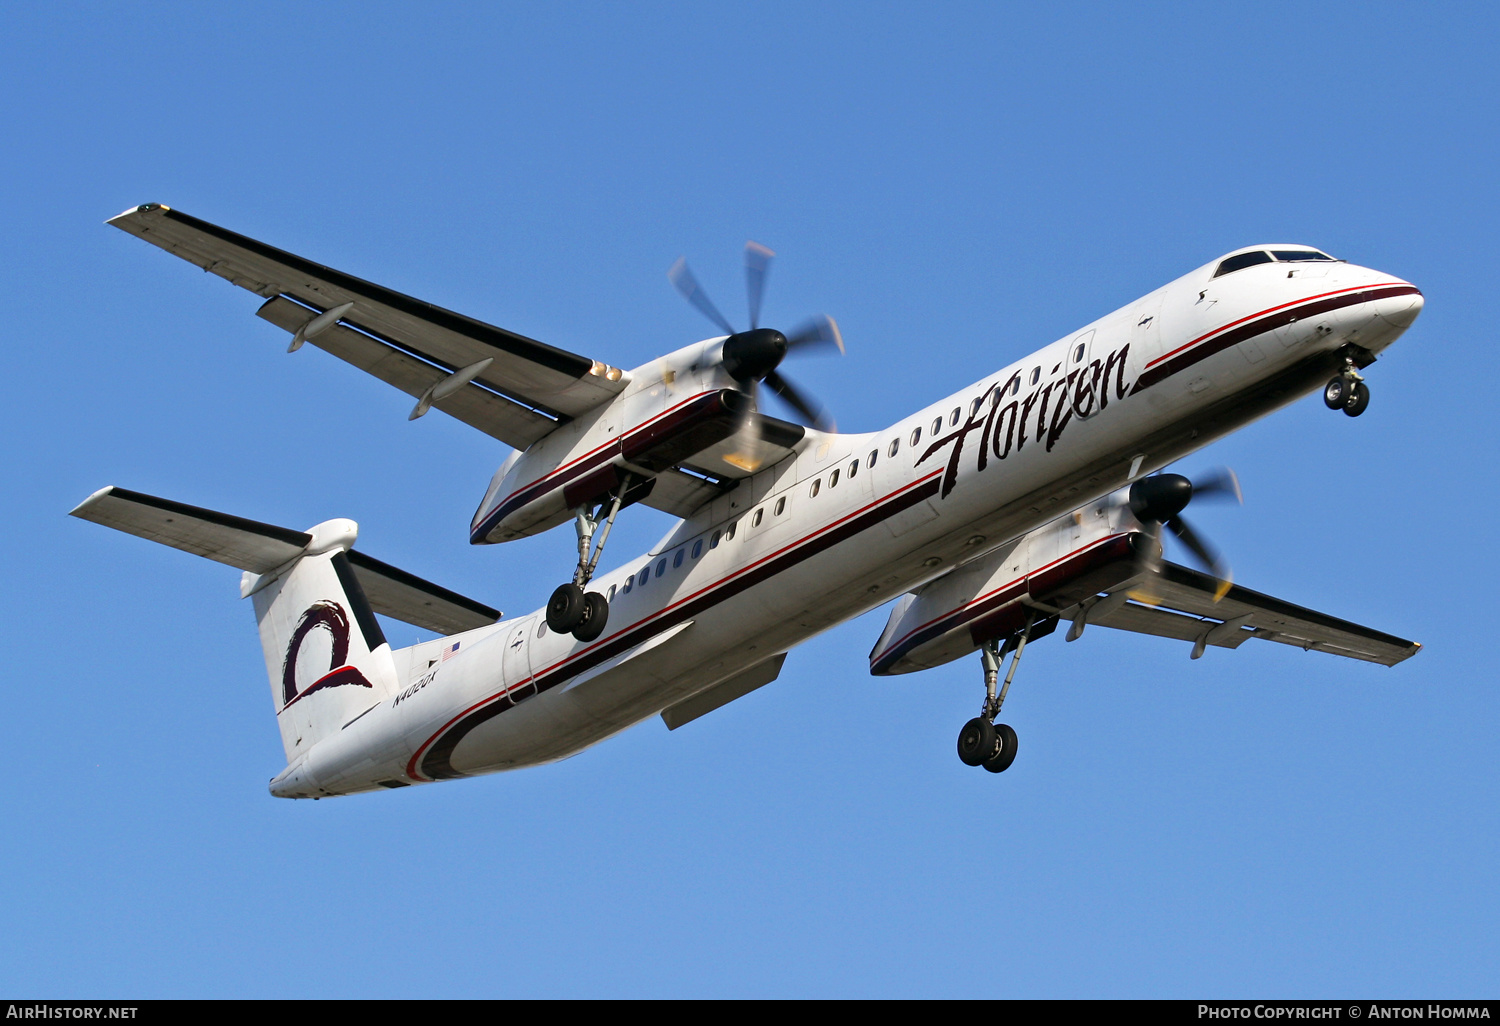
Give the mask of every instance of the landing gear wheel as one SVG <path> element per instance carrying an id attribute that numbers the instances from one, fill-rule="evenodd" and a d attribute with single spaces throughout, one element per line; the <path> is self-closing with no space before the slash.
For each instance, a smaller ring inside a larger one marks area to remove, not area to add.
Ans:
<path id="1" fill-rule="evenodd" d="M 578 641 L 587 642 L 594 640 L 602 634 L 608 619 L 608 601 L 597 592 L 590 592 L 583 596 L 585 609 L 581 621 L 574 627 L 572 634 Z"/>
<path id="2" fill-rule="evenodd" d="M 996 753 L 996 732 L 994 726 L 988 721 L 977 716 L 965 724 L 959 736 L 957 747 L 959 758 L 968 766 L 979 766 Z"/>
<path id="3" fill-rule="evenodd" d="M 546 609 L 546 621 L 549 628 L 555 633 L 564 634 L 570 633 L 583 620 L 585 613 L 585 596 L 581 587 L 576 584 L 568 583 L 557 588 L 551 596 Z"/>
<path id="4" fill-rule="evenodd" d="M 1355 383 L 1346 376 L 1341 374 L 1329 380 L 1324 389 L 1323 396 L 1325 404 L 1328 408 L 1336 410 L 1345 408 L 1353 391 Z"/>
<path id="5" fill-rule="evenodd" d="M 997 749 L 994 755 L 982 762 L 983 768 L 992 773 L 1000 773 L 1009 768 L 1016 758 L 1018 742 L 1016 733 L 1007 723 L 995 725 L 994 730 L 997 737 Z"/>
<path id="6" fill-rule="evenodd" d="M 1357 382 L 1347 397 L 1343 409 L 1344 413 L 1351 417 L 1356 417 L 1362 414 L 1368 406 L 1370 399 L 1370 389 L 1362 382 Z"/>

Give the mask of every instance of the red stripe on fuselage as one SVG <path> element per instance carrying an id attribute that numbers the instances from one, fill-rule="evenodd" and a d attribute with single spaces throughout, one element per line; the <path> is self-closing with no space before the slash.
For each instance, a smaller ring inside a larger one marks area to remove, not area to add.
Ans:
<path id="1" fill-rule="evenodd" d="M 456 724 L 475 713 L 547 677 L 557 677 L 559 671 L 590 656 L 598 655 L 591 665 L 619 653 L 600 651 L 607 646 L 620 645 L 620 651 L 624 651 L 675 625 L 658 622 L 689 605 L 703 600 L 712 592 L 725 589 L 755 576 L 758 571 L 799 548 L 807 546 L 883 506 L 899 505 L 899 500 L 928 484 L 934 493 L 943 470 L 936 470 L 809 533 L 650 614 L 586 648 L 574 651 L 558 662 L 529 675 L 526 680 L 499 691 L 473 704 L 451 718 L 419 747 L 408 762 L 407 775 L 415 781 L 424 782 L 434 778 L 421 775 L 418 768 L 430 748 Z M 537 688 L 538 694 L 569 678 L 562 677 Z M 576 666 L 569 676 L 575 676 L 590 666 Z M 775 571 L 779 574 L 797 563 L 800 559 Z M 804 559 L 824 550 L 820 547 L 808 553 Z M 625 637 L 631 634 L 646 634 L 638 639 Z M 882 522 L 883 517 L 860 529 Z M 907 506 L 899 506 L 891 515 Z M 746 587 L 758 582 L 751 579 Z"/>
<path id="2" fill-rule="evenodd" d="M 1219 334 L 1246 322 L 1284 310 L 1290 307 L 1313 302 L 1332 296 L 1356 291 L 1397 286 L 1410 286 L 1407 282 L 1393 281 L 1384 283 L 1353 286 L 1291 301 L 1271 307 L 1220 326 L 1177 348 L 1147 363 L 1148 369 L 1177 355 Z"/>

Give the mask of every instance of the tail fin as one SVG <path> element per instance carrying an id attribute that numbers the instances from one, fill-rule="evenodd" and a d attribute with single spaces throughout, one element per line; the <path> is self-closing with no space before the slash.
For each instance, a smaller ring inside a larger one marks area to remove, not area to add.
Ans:
<path id="1" fill-rule="evenodd" d="M 336 518 L 301 533 L 118 488 L 103 488 L 72 510 L 72 515 L 242 568 L 241 596 L 253 598 L 274 704 L 289 763 L 320 739 L 399 690 L 391 650 L 374 615 L 376 611 L 445 634 L 471 629 L 500 620 L 499 612 L 352 550 L 359 528 L 353 521 Z"/>
<path id="2" fill-rule="evenodd" d="M 240 590 L 252 598 L 285 751 L 289 762 L 362 712 L 397 693 L 395 668 L 390 648 L 346 555 L 357 535 L 357 524 L 347 520 L 332 520 L 310 529 L 313 541 L 288 569 L 266 575 L 245 571 Z"/>

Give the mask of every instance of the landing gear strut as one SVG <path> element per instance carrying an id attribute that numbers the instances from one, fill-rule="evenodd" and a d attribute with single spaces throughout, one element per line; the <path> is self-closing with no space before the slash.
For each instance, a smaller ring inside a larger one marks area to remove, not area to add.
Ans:
<path id="1" fill-rule="evenodd" d="M 982 766 L 991 773 L 999 773 L 1009 768 L 1016 758 L 1018 742 L 1016 732 L 1007 724 L 994 722 L 1002 707 L 1033 626 L 1033 617 L 1029 613 L 1025 627 L 1015 642 L 1014 654 L 1002 686 L 997 690 L 1000 663 L 1010 648 L 1010 641 L 1003 649 L 998 641 L 985 642 L 981 650 L 986 689 L 986 697 L 980 715 L 966 723 L 958 738 L 958 753 L 961 761 L 970 766 Z"/>
<path id="2" fill-rule="evenodd" d="M 604 549 L 605 544 L 630 482 L 630 474 L 624 474 L 608 505 L 608 515 L 603 517 L 603 526 L 596 545 L 593 540 L 605 508 L 603 502 L 591 510 L 588 504 L 575 509 L 575 525 L 578 543 L 578 562 L 572 582 L 558 587 L 551 596 L 546 609 L 546 621 L 549 628 L 556 633 L 570 633 L 579 641 L 592 641 L 603 633 L 608 617 L 608 602 L 604 596 L 596 592 L 585 592 Z"/>
<path id="3" fill-rule="evenodd" d="M 1341 410 L 1350 417 L 1356 417 L 1363 413 L 1368 406 L 1370 399 L 1370 390 L 1359 373 L 1353 357 L 1345 355 L 1345 370 L 1330 380 L 1325 386 L 1323 396 L 1325 404 L 1331 409 Z"/>

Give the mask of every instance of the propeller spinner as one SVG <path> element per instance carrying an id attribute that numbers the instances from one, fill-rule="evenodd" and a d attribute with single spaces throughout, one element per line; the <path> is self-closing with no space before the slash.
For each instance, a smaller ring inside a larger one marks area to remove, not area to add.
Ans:
<path id="1" fill-rule="evenodd" d="M 1180 515 L 1192 499 L 1201 497 L 1226 498 L 1242 503 L 1242 495 L 1236 475 L 1227 467 L 1214 471 L 1196 483 L 1179 474 L 1160 474 L 1138 480 L 1131 485 L 1127 500 L 1131 512 L 1144 527 L 1151 541 L 1142 551 L 1139 564 L 1142 571 L 1156 572 L 1160 565 L 1162 526 L 1171 531 L 1206 571 L 1214 575 L 1221 582 L 1215 600 L 1226 594 L 1232 582 L 1232 571 L 1220 553 Z"/>
<path id="2" fill-rule="evenodd" d="M 813 318 L 788 335 L 775 329 L 759 327 L 760 311 L 771 259 L 776 255 L 770 249 L 752 241 L 745 247 L 745 266 L 750 329 L 738 333 L 708 297 L 682 257 L 668 271 L 669 280 L 688 301 L 727 334 L 720 354 L 722 367 L 751 398 L 751 406 L 758 409 L 758 384 L 763 383 L 794 411 L 801 423 L 824 430 L 836 429 L 823 404 L 793 383 L 777 369 L 784 358 L 794 352 L 803 354 L 836 349 L 841 355 L 845 350 L 836 321 L 824 314 Z"/>

